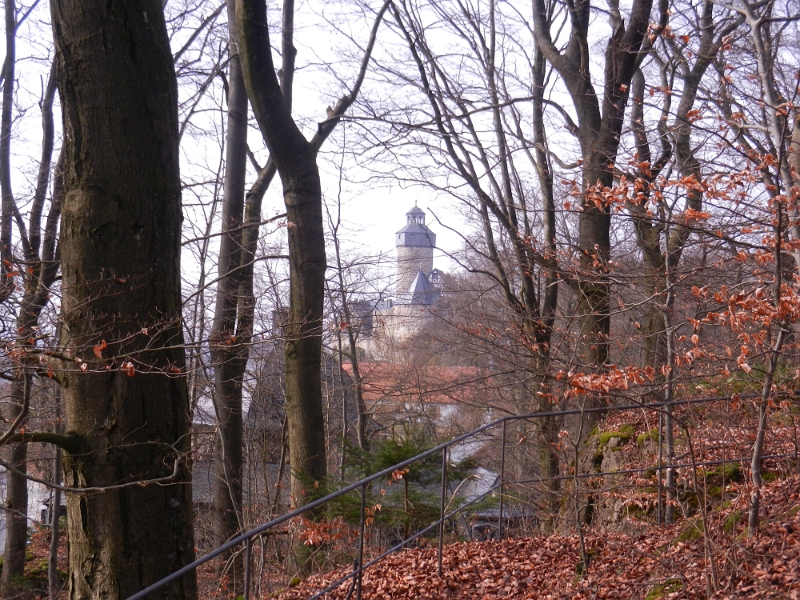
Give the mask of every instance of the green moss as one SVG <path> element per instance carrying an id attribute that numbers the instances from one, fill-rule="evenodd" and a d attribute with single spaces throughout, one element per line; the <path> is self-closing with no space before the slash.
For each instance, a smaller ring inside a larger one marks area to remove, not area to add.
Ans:
<path id="1" fill-rule="evenodd" d="M 671 578 L 660 584 L 656 584 L 650 588 L 644 600 L 657 600 L 669 594 L 677 591 L 682 588 L 683 585 L 681 580 L 676 578 Z"/>
<path id="2" fill-rule="evenodd" d="M 643 520 L 653 515 L 655 509 L 655 505 L 647 505 L 644 507 L 637 505 L 628 505 L 625 509 L 625 516 L 628 518 L 632 518 L 640 520 Z"/>
<path id="3" fill-rule="evenodd" d="M 699 507 L 700 503 L 699 504 L 698 494 L 693 490 L 687 490 L 679 493 L 679 498 L 680 502 L 688 507 L 695 509 Z"/>
<path id="4" fill-rule="evenodd" d="M 302 579 L 298 577 L 294 577 L 290 580 L 289 585 L 289 587 L 295 587 L 301 583 Z"/>
<path id="5" fill-rule="evenodd" d="M 637 436 L 637 445 L 642 446 L 649 441 L 658 441 L 659 437 L 659 432 L 658 428 L 654 428 L 649 431 L 642 433 Z"/>
<path id="6" fill-rule="evenodd" d="M 613 438 L 618 438 L 623 443 L 629 441 L 635 433 L 635 426 L 629 424 L 621 425 L 620 430 L 603 432 L 598 434 L 597 439 L 598 447 L 603 448 Z"/>
<path id="7" fill-rule="evenodd" d="M 766 471 L 761 474 L 761 476 L 763 481 L 766 482 L 771 482 L 776 480 L 779 478 L 779 474 L 777 472 L 771 471 Z"/>
<path id="8" fill-rule="evenodd" d="M 741 464 L 737 461 L 722 463 L 711 471 L 701 472 L 701 475 L 705 480 L 707 484 L 722 485 L 731 482 L 739 482 L 743 481 L 743 473 L 741 468 Z"/>
<path id="9" fill-rule="evenodd" d="M 742 519 L 744 515 L 740 510 L 735 510 L 728 516 L 723 525 L 723 529 L 726 534 L 730 534 L 735 532 L 737 526 Z"/>
<path id="10" fill-rule="evenodd" d="M 675 539 L 677 543 L 697 540 L 701 538 L 704 530 L 704 525 L 702 519 L 692 519 Z"/>

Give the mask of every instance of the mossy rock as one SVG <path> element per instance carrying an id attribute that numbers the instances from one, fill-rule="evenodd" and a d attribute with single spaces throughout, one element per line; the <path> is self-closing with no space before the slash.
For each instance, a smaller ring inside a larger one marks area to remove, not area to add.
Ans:
<path id="1" fill-rule="evenodd" d="M 662 598 L 669 594 L 680 590 L 683 586 L 682 580 L 675 578 L 671 578 L 659 584 L 652 586 L 645 597 L 645 600 L 657 600 Z"/>
<path id="2" fill-rule="evenodd" d="M 704 530 L 704 524 L 702 519 L 697 519 L 690 520 L 675 540 L 676 543 L 694 541 L 699 539 L 702 537 Z"/>
<path id="3" fill-rule="evenodd" d="M 655 505 L 649 505 L 645 507 L 642 507 L 638 505 L 629 505 L 625 507 L 625 516 L 628 518 L 632 518 L 642 520 L 652 516 L 655 510 Z"/>
<path id="4" fill-rule="evenodd" d="M 659 428 L 654 428 L 649 431 L 639 434 L 636 441 L 638 446 L 643 446 L 649 441 L 653 441 L 658 442 L 659 436 Z"/>
<path id="5" fill-rule="evenodd" d="M 630 424 L 621 425 L 620 430 L 603 432 L 598 434 L 597 439 L 598 447 L 601 449 L 608 444 L 611 439 L 618 438 L 623 444 L 630 440 L 635 433 L 635 426 Z"/>
<path id="6" fill-rule="evenodd" d="M 694 509 L 698 508 L 700 504 L 699 500 L 698 495 L 694 490 L 687 490 L 679 493 L 678 497 L 679 501 L 687 507 Z"/>
<path id="7" fill-rule="evenodd" d="M 734 461 L 721 464 L 714 469 L 702 474 L 707 484 L 722 485 L 731 482 L 741 482 L 744 478 L 741 465 L 738 461 Z"/>
<path id="8" fill-rule="evenodd" d="M 619 430 L 602 432 L 595 432 L 597 446 L 595 451 L 593 463 L 598 470 L 602 462 L 603 453 L 611 440 L 616 438 L 620 442 L 611 450 L 619 450 L 619 446 L 625 445 L 632 439 L 636 431 L 634 425 L 627 424 L 620 426 Z"/>
<path id="9" fill-rule="evenodd" d="M 706 492 L 709 498 L 720 500 L 724 499 L 726 491 L 723 486 L 718 486 L 712 485 L 708 486 Z"/>

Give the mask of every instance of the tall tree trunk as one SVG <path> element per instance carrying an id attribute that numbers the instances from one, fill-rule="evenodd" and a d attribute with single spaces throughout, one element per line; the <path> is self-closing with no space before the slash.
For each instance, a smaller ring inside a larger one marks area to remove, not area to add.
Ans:
<path id="1" fill-rule="evenodd" d="M 564 47 L 556 45 L 552 37 L 553 13 L 544 0 L 533 0 L 533 18 L 537 47 L 547 61 L 558 73 L 570 95 L 577 119 L 576 132 L 581 151 L 581 186 L 578 240 L 578 264 L 573 267 L 574 274 L 572 286 L 577 296 L 579 331 L 578 345 L 581 368 L 590 373 L 603 373 L 609 361 L 611 285 L 609 279 L 611 247 L 610 242 L 611 207 L 607 192 L 613 186 L 616 160 L 632 81 L 644 54 L 642 48 L 649 27 L 652 0 L 634 0 L 624 20 L 617 4 L 611 3 L 608 14 L 611 31 L 606 43 L 604 66 L 604 83 L 602 89 L 597 86 L 590 70 L 592 60 L 590 48 L 594 46 L 588 33 L 593 11 L 591 0 L 575 0 L 569 11 L 569 41 Z M 603 417 L 601 412 L 583 413 L 575 429 L 581 439 L 589 442 L 594 424 Z M 580 408 L 602 407 L 608 399 L 601 394 L 587 394 L 580 398 Z M 579 522 L 590 519 L 592 511 L 586 508 L 578 518 Z M 578 491 L 576 478 L 574 482 L 576 505 Z M 588 508 L 593 502 L 591 496 L 586 503 Z M 666 12 L 666 3 L 662 2 L 662 13 Z"/>
<path id="2" fill-rule="evenodd" d="M 283 14 L 282 51 L 284 61 L 281 86 L 276 75 L 272 58 L 265 0 L 237 0 L 236 8 L 240 58 L 249 99 L 275 168 L 281 177 L 287 213 L 290 273 L 290 305 L 285 344 L 286 407 L 290 462 L 292 469 L 292 494 L 295 505 L 303 504 L 308 482 L 324 480 L 327 469 L 321 383 L 322 324 L 326 262 L 319 172 L 315 155 L 358 95 L 375 42 L 378 28 L 389 5 L 386 0 L 376 16 L 358 76 L 351 90 L 339 100 L 310 142 L 303 137 L 291 116 L 291 91 L 294 68 L 293 23 L 294 1 L 285 0 Z"/>
<path id="3" fill-rule="evenodd" d="M 603 371 L 608 360 L 610 325 L 610 286 L 608 278 L 610 251 L 610 207 L 605 191 L 613 185 L 615 163 L 632 79 L 641 59 L 641 48 L 649 23 L 652 0 L 636 0 L 631 6 L 626 25 L 617 7 L 613 7 L 609 14 L 612 31 L 606 46 L 604 87 L 598 95 L 589 68 L 591 62 L 588 32 L 592 8 L 590 0 L 579 0 L 570 12 L 570 37 L 565 49 L 558 48 L 551 38 L 552 16 L 543 0 L 533 0 L 533 18 L 538 48 L 562 78 L 571 97 L 578 121 L 578 139 L 582 152 L 581 207 L 579 219 L 579 261 L 573 286 L 577 294 L 580 325 L 579 353 L 583 368 L 591 372 Z M 590 405 L 598 405 L 604 400 L 596 396 L 588 396 L 585 401 Z M 584 425 L 587 433 L 600 414 L 594 413 Z"/>
<path id="4" fill-rule="evenodd" d="M 354 316 L 350 308 L 351 299 L 345 283 L 339 235 L 339 231 L 341 224 L 341 201 L 337 205 L 336 218 L 328 211 L 329 228 L 331 232 L 335 258 L 336 277 L 339 288 L 339 300 L 341 304 L 341 318 L 343 322 L 338 325 L 337 336 L 339 348 L 340 372 L 340 381 L 342 389 L 342 434 L 341 467 L 343 475 L 345 460 L 345 441 L 347 436 L 348 424 L 347 396 L 342 376 L 344 371 L 342 365 L 345 355 L 349 357 L 352 369 L 353 392 L 357 417 L 357 440 L 360 450 L 367 450 L 369 446 L 369 441 L 367 437 L 367 428 L 369 417 L 363 395 L 363 381 L 360 370 L 356 333 L 353 321 Z M 343 351 L 342 338 L 343 328 L 347 333 L 347 351 Z M 331 293 L 331 301 L 334 301 Z"/>
<path id="5" fill-rule="evenodd" d="M 27 516 L 28 498 L 26 473 L 27 469 L 27 454 L 28 444 L 24 441 L 11 444 L 5 447 L 4 460 L 15 469 L 6 471 L 6 534 L 2 575 L 0 582 L 0 596 L 12 598 L 16 591 L 16 586 L 24 571 L 27 540 Z M 21 374 L 11 385 L 10 401 L 4 415 L 5 419 L 12 423 L 21 416 L 20 426 L 24 428 L 26 411 L 29 404 L 32 378 L 27 365 L 23 364 L 20 368 Z"/>
<path id="6" fill-rule="evenodd" d="M 194 560 L 191 478 L 187 462 L 190 449 L 190 423 L 182 329 L 179 261 L 181 212 L 178 141 L 177 88 L 161 2 L 154 0 L 121 0 L 113 3 L 55 0 L 51 4 L 62 109 L 65 151 L 64 201 L 61 238 L 63 284 L 61 351 L 74 357 L 75 364 L 66 363 L 61 378 L 67 414 L 67 434 L 73 442 L 63 460 L 66 485 L 75 488 L 107 488 L 104 493 L 67 493 L 70 550 L 70 599 L 123 599 Z M 197 598 L 195 576 L 192 572 L 160 590 L 153 598 Z"/>
<path id="7" fill-rule="evenodd" d="M 532 338 L 540 349 L 533 362 L 534 374 L 541 378 L 539 411 L 550 412 L 555 408 L 547 395 L 550 391 L 547 376 L 550 371 L 550 348 L 559 290 L 559 280 L 556 237 L 555 206 L 552 171 L 547 153 L 548 141 L 545 129 L 545 84 L 547 73 L 547 64 L 541 49 L 535 48 L 533 75 L 534 90 L 532 103 L 535 149 L 535 164 L 543 202 L 542 214 L 545 251 L 545 258 L 550 264 L 546 272 L 541 324 L 535 328 Z M 536 420 L 539 426 L 538 451 L 540 466 L 540 475 L 545 481 L 545 501 L 548 514 L 542 521 L 543 529 L 548 532 L 555 530 L 561 501 L 560 460 L 558 451 L 559 433 L 561 429 L 561 419 L 553 416 Z"/>
<path id="8" fill-rule="evenodd" d="M 55 72 L 53 67 L 42 101 L 43 144 L 36 189 L 31 207 L 29 227 L 27 233 L 22 226 L 18 234 L 25 254 L 26 267 L 23 274 L 24 288 L 16 321 L 17 344 L 19 348 L 29 350 L 32 346 L 30 340 L 36 336 L 36 330 L 41 312 L 48 300 L 48 293 L 57 273 L 58 265 L 55 255 L 55 237 L 61 207 L 62 191 L 59 161 L 51 206 L 44 231 L 44 245 L 42 241 L 41 217 L 49 182 L 54 141 L 53 103 L 56 86 Z M 13 595 L 14 580 L 23 575 L 27 535 L 27 509 L 28 503 L 26 471 L 27 467 L 27 442 L 21 441 L 7 447 L 8 461 L 16 470 L 7 473 L 8 516 L 3 575 L 0 581 L 0 595 L 9 596 Z M 35 366 L 27 356 L 23 355 L 18 365 L 18 379 L 11 386 L 11 401 L 4 417 L 23 428 L 28 411 Z M 12 207 L 16 206 L 12 196 L 10 203 Z"/>
<path id="9" fill-rule="evenodd" d="M 14 203 L 11 178 L 10 155 L 14 97 L 16 48 L 16 3 L 12 0 L 7 0 L 4 8 L 5 22 L 6 54 L 3 66 L 3 82 L 2 113 L 0 117 L 0 189 L 2 193 L 2 214 L 0 218 L 0 300 L 6 300 L 14 289 L 12 262 L 12 218 Z M 12 582 L 23 574 L 25 562 L 25 550 L 27 530 L 27 482 L 24 475 L 27 464 L 27 444 L 21 441 L 4 449 L 4 459 L 18 471 L 8 470 L 6 476 L 7 485 L 6 496 L 6 535 L 2 576 L 0 580 L 0 594 L 7 597 L 13 595 Z M 10 402 L 3 412 L 3 418 L 23 426 L 27 406 L 23 395 L 29 391 L 30 376 L 25 372 L 24 359 L 18 370 L 19 378 L 12 383 Z"/>
<path id="10" fill-rule="evenodd" d="M 631 120 L 640 165 L 637 174 L 643 192 L 638 201 L 627 206 L 634 216 L 637 243 L 642 251 L 652 295 L 643 331 L 647 365 L 655 369 L 657 377 L 661 377 L 662 367 L 668 367 L 664 378 L 664 398 L 667 403 L 664 416 L 664 437 L 667 463 L 672 464 L 674 456 L 674 427 L 671 402 L 673 397 L 674 373 L 674 331 L 670 324 L 675 297 L 673 289 L 676 274 L 684 250 L 695 225 L 693 217 L 672 221 L 654 218 L 646 209 L 652 185 L 673 155 L 683 181 L 690 182 L 685 188 L 685 208 L 699 213 L 702 209 L 703 196 L 701 164 L 691 146 L 693 127 L 689 114 L 694 108 L 702 78 L 729 34 L 741 24 L 742 18 L 722 21 L 714 18 L 714 2 L 706 0 L 703 6 L 699 29 L 700 44 L 693 66 L 683 52 L 668 42 L 674 53 L 673 60 L 661 62 L 661 84 L 664 88 L 673 73 L 668 73 L 668 68 L 675 68 L 683 84 L 679 102 L 671 127 L 667 126 L 672 100 L 670 95 L 665 98 L 657 128 L 661 143 L 661 155 L 653 162 L 644 120 L 645 77 L 639 69 L 633 79 L 633 104 Z M 675 469 L 667 469 L 667 485 L 666 523 L 673 522 L 675 501 Z M 663 214 L 672 215 L 672 209 L 665 209 Z"/>
<path id="11" fill-rule="evenodd" d="M 14 200 L 11 178 L 10 151 L 13 119 L 16 49 L 16 4 L 14 0 L 6 0 L 4 10 L 5 32 L 6 44 L 5 48 L 6 54 L 3 66 L 3 80 L 2 111 L 0 115 L 0 187 L 2 207 L 0 214 L 0 300 L 6 300 L 13 290 L 12 245 L 12 223 Z"/>
<path id="12" fill-rule="evenodd" d="M 247 360 L 241 358 L 242 340 L 238 340 L 236 328 L 239 286 L 241 277 L 242 235 L 245 190 L 247 135 L 247 97 L 242 76 L 235 34 L 235 4 L 228 2 L 229 39 L 229 56 L 228 123 L 219 261 L 219 274 L 214 321 L 210 341 L 215 377 L 214 402 L 218 426 L 215 445 L 214 544 L 220 546 L 236 535 L 242 528 L 242 483 L 243 455 L 242 380 Z M 236 583 L 242 577 L 241 561 L 237 560 L 230 573 Z M 225 568 L 225 561 L 220 561 L 216 569 L 219 576 Z"/>
<path id="13" fill-rule="evenodd" d="M 51 520 L 50 524 L 51 534 L 48 562 L 48 588 L 50 600 L 57 600 L 60 590 L 60 585 L 58 575 L 58 556 L 60 532 L 60 513 L 62 492 L 60 488 L 62 481 L 62 449 L 58 446 L 54 446 L 54 454 L 53 475 L 52 479 L 54 486 L 59 486 L 54 489 L 51 498 L 50 510 Z M 53 429 L 54 433 L 63 434 L 60 389 L 57 389 L 55 396 L 54 424 Z"/>
<path id="14" fill-rule="evenodd" d="M 321 386 L 321 344 L 325 257 L 319 176 L 314 162 L 314 172 L 294 177 L 282 177 L 288 222 L 293 225 L 289 229 L 290 273 L 290 303 L 289 318 L 286 329 L 285 356 L 286 382 L 286 408 L 289 442 L 289 460 L 292 470 L 292 497 L 295 505 L 302 505 L 310 483 L 324 480 L 327 466 Z"/>
<path id="15" fill-rule="evenodd" d="M 264 0 L 239 0 L 236 5 L 240 56 L 248 94 L 262 134 L 281 178 L 287 214 L 290 264 L 290 303 L 285 343 L 286 407 L 289 447 L 289 459 L 292 469 L 292 498 L 295 505 L 302 505 L 310 482 L 324 480 L 327 468 L 321 385 L 321 346 L 324 279 L 326 265 L 319 172 L 316 163 L 315 149 L 302 135 L 291 117 L 290 98 L 284 97 L 273 67 Z"/>

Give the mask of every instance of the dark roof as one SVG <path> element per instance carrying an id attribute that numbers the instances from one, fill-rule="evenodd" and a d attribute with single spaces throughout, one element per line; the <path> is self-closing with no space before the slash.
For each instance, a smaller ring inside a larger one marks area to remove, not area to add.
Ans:
<path id="1" fill-rule="evenodd" d="M 416 304 L 429 305 L 433 303 L 434 288 L 431 285 L 423 271 L 419 270 L 409 290 L 412 304 Z"/>
<path id="2" fill-rule="evenodd" d="M 436 235 L 428 227 L 421 223 L 411 222 L 406 225 L 396 233 L 396 246 L 407 246 L 433 248 L 436 244 Z"/>
<path id="3" fill-rule="evenodd" d="M 415 204 L 415 206 L 410 209 L 406 214 L 407 215 L 420 215 L 425 216 L 425 212 L 421 209 Z"/>
<path id="4" fill-rule="evenodd" d="M 434 235 L 430 229 L 426 226 L 422 224 L 413 222 L 406 225 L 397 232 L 397 234 L 408 233 L 420 233 L 428 235 Z"/>

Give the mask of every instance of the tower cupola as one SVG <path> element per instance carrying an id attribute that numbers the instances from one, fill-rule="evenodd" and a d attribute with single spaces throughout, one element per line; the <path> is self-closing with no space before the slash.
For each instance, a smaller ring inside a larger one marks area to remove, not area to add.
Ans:
<path id="1" fill-rule="evenodd" d="M 436 236 L 425 224 L 425 212 L 416 205 L 406 213 L 407 219 L 407 224 L 400 230 L 396 233 L 396 246 L 400 247 L 404 246 L 409 247 L 435 248 Z"/>

